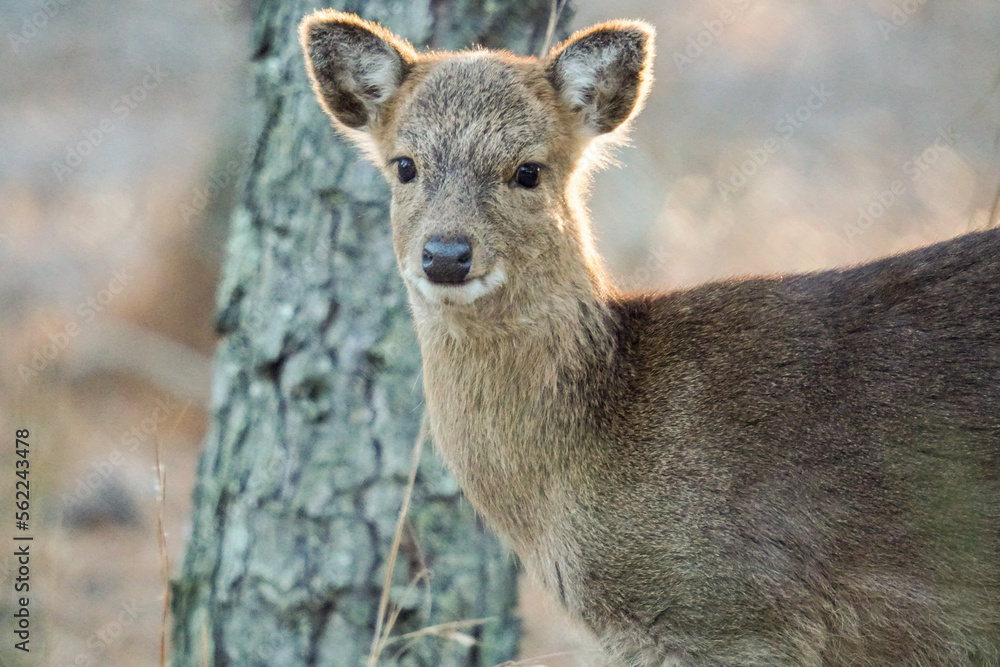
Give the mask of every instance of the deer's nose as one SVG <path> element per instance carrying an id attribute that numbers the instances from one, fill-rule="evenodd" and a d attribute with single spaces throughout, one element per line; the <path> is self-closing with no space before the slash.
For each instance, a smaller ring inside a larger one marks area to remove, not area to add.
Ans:
<path id="1" fill-rule="evenodd" d="M 444 240 L 440 235 L 432 235 L 426 242 L 422 252 L 422 267 L 426 275 L 433 283 L 446 284 L 453 284 L 462 282 L 469 272 L 472 262 L 472 250 L 465 236 L 457 236 Z"/>

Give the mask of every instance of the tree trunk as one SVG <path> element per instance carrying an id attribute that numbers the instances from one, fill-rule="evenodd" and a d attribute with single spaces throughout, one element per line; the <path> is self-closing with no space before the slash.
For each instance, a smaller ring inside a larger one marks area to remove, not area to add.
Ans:
<path id="1" fill-rule="evenodd" d="M 234 215 L 216 313 L 222 340 L 215 361 L 212 424 L 200 464 L 194 499 L 193 529 L 182 571 L 172 588 L 174 665 L 363 665 L 371 643 L 388 555 L 410 467 L 410 454 L 422 414 L 419 355 L 392 249 L 388 217 L 388 190 L 378 173 L 336 136 L 309 87 L 296 34 L 297 22 L 317 5 L 304 1 L 260 0 L 251 41 L 261 123 L 243 197 Z M 474 645 L 443 633 L 390 643 L 381 664 L 491 666 L 513 657 L 517 643 L 515 563 L 480 525 L 438 458 L 426 447 L 390 599 L 404 609 L 392 633 L 397 636 L 442 623 L 489 618 L 460 630 L 478 640 Z M 544 38 L 551 6 L 548 0 L 491 1 L 473 0 L 377 0 L 334 3 L 340 8 L 380 22 L 415 43 L 450 49 L 475 43 L 536 54 Z M 411 587 L 412 580 L 424 569 L 432 573 L 428 584 Z"/>

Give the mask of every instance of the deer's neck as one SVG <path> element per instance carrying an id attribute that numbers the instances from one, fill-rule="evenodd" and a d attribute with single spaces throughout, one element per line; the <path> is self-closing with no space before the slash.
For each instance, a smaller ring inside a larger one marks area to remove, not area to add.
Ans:
<path id="1" fill-rule="evenodd" d="M 595 283 L 592 272 L 584 271 L 561 292 L 549 291 L 532 299 L 503 298 L 461 309 L 427 312 L 414 305 L 423 359 L 425 392 L 433 439 L 476 509 L 521 552 L 537 550 L 572 493 L 577 493 L 587 470 L 593 470 L 598 450 L 594 445 L 595 402 L 599 402 L 614 352 L 614 324 L 601 283 Z"/>

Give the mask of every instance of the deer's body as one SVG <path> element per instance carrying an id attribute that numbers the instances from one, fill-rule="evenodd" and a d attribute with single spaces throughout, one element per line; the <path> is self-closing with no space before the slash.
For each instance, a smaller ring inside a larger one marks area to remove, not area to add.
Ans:
<path id="1" fill-rule="evenodd" d="M 573 37 L 543 62 L 487 52 L 423 55 L 373 25 L 337 12 L 320 12 L 303 22 L 303 41 L 317 93 L 342 130 L 361 140 L 393 184 L 393 240 L 409 293 L 424 362 L 424 385 L 433 439 L 476 509 L 519 555 L 528 570 L 599 637 L 608 653 L 628 665 L 1000 665 L 1000 230 L 985 231 L 854 269 L 780 278 L 725 282 L 662 295 L 621 295 L 605 277 L 577 201 L 578 164 L 592 136 L 610 133 L 636 113 L 649 82 L 650 32 L 642 24 L 610 23 Z"/>
<path id="2" fill-rule="evenodd" d="M 667 657 L 722 664 L 999 664 L 1000 660 L 1000 311 L 996 296 L 1000 266 L 1000 229 L 862 267 L 791 278 L 719 283 L 663 296 L 616 296 L 590 305 L 604 322 L 599 346 L 583 346 L 556 363 L 547 335 L 483 336 L 463 343 L 421 332 L 428 410 L 436 416 L 434 436 L 473 503 L 515 548 L 528 568 L 611 647 L 619 647 L 636 664 L 660 665 Z"/>

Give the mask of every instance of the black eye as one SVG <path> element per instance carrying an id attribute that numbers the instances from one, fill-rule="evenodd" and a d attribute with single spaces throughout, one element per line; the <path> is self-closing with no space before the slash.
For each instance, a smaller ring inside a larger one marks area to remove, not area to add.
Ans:
<path id="1" fill-rule="evenodd" d="M 416 177 L 417 173 L 416 167 L 414 161 L 410 158 L 406 157 L 396 158 L 398 179 L 403 184 L 408 183 Z"/>
<path id="2" fill-rule="evenodd" d="M 540 165 L 536 163 L 526 163 L 519 166 L 516 173 L 515 178 L 516 183 L 521 186 L 529 189 L 537 186 L 539 182 Z"/>

